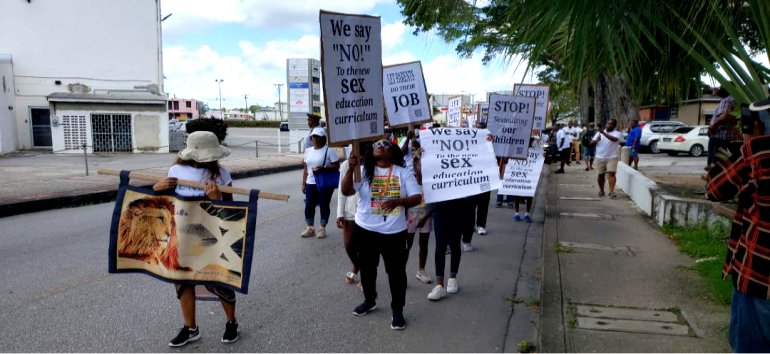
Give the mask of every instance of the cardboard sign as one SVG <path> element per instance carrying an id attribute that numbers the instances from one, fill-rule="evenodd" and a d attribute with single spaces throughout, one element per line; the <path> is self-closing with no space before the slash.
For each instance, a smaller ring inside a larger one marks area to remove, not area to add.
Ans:
<path id="1" fill-rule="evenodd" d="M 489 119 L 487 125 L 490 132 L 494 137 L 494 147 L 495 155 L 499 157 L 505 157 L 517 159 L 526 159 L 531 135 L 535 110 L 535 99 L 531 97 L 502 95 L 498 94 L 491 94 L 489 106 Z"/>
<path id="2" fill-rule="evenodd" d="M 544 163 L 544 158 L 542 145 L 538 144 L 534 144 L 529 150 L 528 158 L 524 160 L 509 159 L 506 166 L 503 178 L 502 185 L 497 192 L 502 195 L 510 195 L 526 197 L 534 197 L 537 188 Z"/>
<path id="3" fill-rule="evenodd" d="M 535 104 L 536 106 L 534 116 L 534 124 L 532 129 L 539 131 L 544 129 L 548 116 L 550 101 L 549 94 L 550 90 L 550 86 L 546 84 L 515 84 L 513 90 L 513 95 L 531 97 L 535 98 Z"/>
<path id="4" fill-rule="evenodd" d="M 384 132 L 384 112 L 382 75 L 381 25 L 379 17 L 360 15 L 351 15 L 322 11 L 320 11 L 321 59 L 328 138 L 330 146 L 344 146 L 355 140 L 381 136 Z"/>
<path id="5" fill-rule="evenodd" d="M 476 114 L 477 114 L 479 122 L 479 124 L 487 124 L 488 122 L 489 103 L 485 102 L 484 102 L 477 104 L 478 110 Z"/>
<path id="6" fill-rule="evenodd" d="M 460 127 L 461 122 L 462 102 L 462 96 L 455 96 L 450 98 L 449 97 L 446 118 L 446 122 L 448 127 Z"/>
<path id="7" fill-rule="evenodd" d="M 388 120 L 391 127 L 409 126 L 426 122 L 431 121 L 431 108 L 428 99 L 427 91 L 420 61 L 406 63 L 383 67 L 383 90 L 384 94 Z"/>
<path id="8" fill-rule="evenodd" d="M 492 144 L 486 139 L 490 132 L 485 129 L 459 128 L 430 128 L 420 131 L 420 138 L 421 146 L 424 150 L 422 156 L 422 176 L 424 197 L 426 203 L 431 203 L 471 196 L 499 188 L 500 182 L 498 166 L 493 153 Z"/>

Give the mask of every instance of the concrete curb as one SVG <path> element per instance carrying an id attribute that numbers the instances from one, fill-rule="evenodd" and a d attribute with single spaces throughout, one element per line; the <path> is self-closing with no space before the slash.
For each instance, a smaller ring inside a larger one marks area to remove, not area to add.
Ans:
<path id="1" fill-rule="evenodd" d="M 110 202 L 115 200 L 117 196 L 117 189 L 108 189 L 80 193 L 79 191 L 67 192 L 42 199 L 18 201 L 5 204 L 0 204 L 0 217 L 4 217 L 29 213 L 50 210 L 94 204 Z M 292 163 L 284 165 L 264 168 L 244 169 L 230 172 L 233 179 L 242 179 L 302 169 L 303 163 Z M 148 184 L 139 186 L 145 187 L 152 186 Z"/>
<path id="2" fill-rule="evenodd" d="M 540 324 L 538 342 L 538 352 L 566 352 L 569 347 L 565 324 L 565 309 L 563 296 L 559 255 L 555 249 L 555 244 L 559 241 L 558 232 L 558 191 L 556 187 L 549 187 L 547 191 L 547 203 L 545 207 L 545 218 L 552 221 L 544 224 L 542 247 L 542 262 L 541 299 Z M 544 169 L 545 173 L 550 173 L 550 168 Z"/>

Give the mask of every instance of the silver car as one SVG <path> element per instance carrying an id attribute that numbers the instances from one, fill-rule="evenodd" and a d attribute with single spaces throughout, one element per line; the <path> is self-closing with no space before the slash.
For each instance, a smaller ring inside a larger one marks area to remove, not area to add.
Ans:
<path id="1" fill-rule="evenodd" d="M 656 154 L 660 152 L 658 146 L 658 142 L 660 138 L 660 134 L 669 133 L 677 128 L 685 126 L 685 124 L 679 121 L 652 121 L 648 122 L 640 123 L 642 127 L 642 134 L 640 139 L 640 143 L 643 148 L 648 148 L 651 152 Z"/>

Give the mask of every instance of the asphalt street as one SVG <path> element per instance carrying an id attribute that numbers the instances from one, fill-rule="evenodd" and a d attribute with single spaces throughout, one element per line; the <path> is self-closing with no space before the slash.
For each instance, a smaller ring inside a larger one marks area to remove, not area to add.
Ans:
<path id="1" fill-rule="evenodd" d="M 539 268 L 539 256 L 525 255 L 525 249 L 539 244 L 527 230 L 543 226 L 540 214 L 532 224 L 511 222 L 512 210 L 491 208 L 489 214 L 489 236 L 475 236 L 476 251 L 463 254 L 459 280 L 460 292 L 433 304 L 425 298 L 432 286 L 415 280 L 417 253 L 416 241 L 407 266 L 408 285 L 405 315 L 408 325 L 405 331 L 391 331 L 387 278 L 381 264 L 378 280 L 379 309 L 364 317 L 354 317 L 351 310 L 363 300 L 361 290 L 342 281 L 349 264 L 343 248 L 341 232 L 331 225 L 327 239 L 301 239 L 298 235 L 303 226 L 303 199 L 300 190 L 301 170 L 236 181 L 234 185 L 291 194 L 291 202 L 260 201 L 251 284 L 248 295 L 238 295 L 237 313 L 242 333 L 241 340 L 231 345 L 220 344 L 225 319 L 218 302 L 198 302 L 198 322 L 204 338 L 181 349 L 170 349 L 166 344 L 182 325 L 182 319 L 172 285 L 141 274 L 107 274 L 107 252 L 112 203 L 0 218 L 0 276 L 3 280 L 0 301 L 0 352 L 164 352 L 168 351 L 203 352 L 237 351 L 262 352 L 480 352 L 516 351 L 513 332 L 519 333 L 532 326 L 530 320 L 511 315 L 511 299 L 516 298 L 515 289 L 538 288 L 532 284 L 516 284 L 525 278 L 518 270 Z M 427 271 L 434 274 L 432 235 Z"/>

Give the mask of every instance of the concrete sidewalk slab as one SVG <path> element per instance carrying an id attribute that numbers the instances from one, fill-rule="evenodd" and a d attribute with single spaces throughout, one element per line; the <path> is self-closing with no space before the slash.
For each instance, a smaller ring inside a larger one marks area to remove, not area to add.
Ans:
<path id="1" fill-rule="evenodd" d="M 551 175 L 546 214 L 550 218 L 544 233 L 544 267 L 541 342 L 540 350 L 549 352 L 674 352 L 729 351 L 725 332 L 728 321 L 727 308 L 706 300 L 703 291 L 705 285 L 695 272 L 685 269 L 695 261 L 680 253 L 672 242 L 622 193 L 617 199 L 603 198 L 599 201 L 564 200 L 558 196 L 572 196 L 576 197 L 596 195 L 598 187 L 588 188 L 564 186 L 582 177 L 595 181 L 596 173 L 568 167 L 564 175 Z M 673 326 L 638 319 L 616 318 L 605 321 L 590 320 L 578 313 L 579 306 L 596 306 L 628 309 L 632 311 L 663 310 L 681 314 L 680 322 Z M 574 217 L 581 214 L 608 215 L 602 218 Z M 591 245 L 577 250 L 563 245 Z M 609 252 L 624 249 L 630 252 Z"/>

